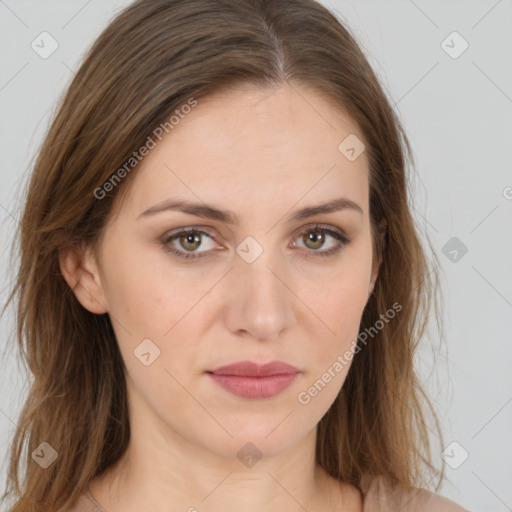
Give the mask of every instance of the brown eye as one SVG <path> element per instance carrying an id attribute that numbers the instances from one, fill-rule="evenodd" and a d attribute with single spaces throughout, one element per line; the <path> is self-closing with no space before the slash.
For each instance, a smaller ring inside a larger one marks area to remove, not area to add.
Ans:
<path id="1" fill-rule="evenodd" d="M 167 234 L 160 240 L 163 247 L 166 251 L 178 257 L 187 259 L 205 257 L 215 249 L 213 237 L 207 232 L 198 228 L 187 228 Z M 299 236 L 300 244 L 294 243 L 294 247 L 300 247 L 304 249 L 307 257 L 322 257 L 333 256 L 350 243 L 351 239 L 342 232 L 331 228 L 319 226 L 315 226 L 302 232 Z M 329 239 L 331 239 L 331 244 L 326 249 L 321 250 Z M 212 244 L 208 248 L 208 241 Z"/>
<path id="2" fill-rule="evenodd" d="M 318 225 L 301 232 L 299 238 L 307 251 L 305 255 L 308 257 L 324 257 L 333 256 L 350 243 L 352 240 L 341 231 L 334 229 Z M 325 242 L 330 238 L 332 242 L 325 250 L 319 250 L 327 243 Z"/>
<path id="3" fill-rule="evenodd" d="M 165 235 L 161 240 L 162 245 L 166 251 L 179 257 L 188 259 L 202 257 L 206 256 L 210 251 L 207 249 L 212 249 L 214 245 L 212 236 L 208 233 L 200 229 L 183 229 L 179 231 Z M 210 247 L 208 247 L 208 241 L 211 243 Z"/>
<path id="4" fill-rule="evenodd" d="M 188 233 L 181 236 L 177 239 L 181 245 L 185 250 L 192 251 L 196 250 L 201 244 L 201 234 L 196 234 Z"/>
<path id="5" fill-rule="evenodd" d="M 313 249 L 320 249 L 325 242 L 325 234 L 319 231 L 311 231 L 303 235 L 303 239 L 307 247 Z"/>

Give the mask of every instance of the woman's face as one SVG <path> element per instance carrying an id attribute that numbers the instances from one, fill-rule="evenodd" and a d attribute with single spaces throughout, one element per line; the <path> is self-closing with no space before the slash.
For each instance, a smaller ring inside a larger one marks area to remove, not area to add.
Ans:
<path id="1" fill-rule="evenodd" d="M 203 98 L 173 128 L 136 167 L 129 192 L 103 236 L 96 261 L 98 287 L 89 291 L 109 313 L 126 367 L 132 421 L 154 426 L 165 435 L 231 459 L 244 447 L 268 455 L 280 453 L 311 434 L 341 389 L 351 363 L 346 351 L 353 352 L 363 310 L 376 275 L 372 266 L 368 186 L 368 161 L 360 141 L 363 137 L 357 126 L 315 91 L 287 85 L 271 91 L 248 87 Z M 268 377 L 257 384 L 256 377 L 214 377 L 208 372 L 242 360 L 264 364 L 279 360 L 299 369 L 294 377 Z M 299 212 L 342 199 L 350 200 L 345 207 L 326 212 Z M 183 205 L 189 212 L 170 207 L 171 203 Z M 180 235 L 184 227 L 191 232 Z"/>

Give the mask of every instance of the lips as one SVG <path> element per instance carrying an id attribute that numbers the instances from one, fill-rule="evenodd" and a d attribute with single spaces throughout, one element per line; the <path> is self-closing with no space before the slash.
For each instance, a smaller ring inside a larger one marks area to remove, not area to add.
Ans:
<path id="1" fill-rule="evenodd" d="M 209 372 L 218 375 L 229 375 L 253 377 L 265 377 L 275 375 L 295 374 L 299 372 L 299 369 L 286 363 L 279 361 L 272 362 L 265 364 L 261 364 L 249 361 L 242 361 L 239 362 L 223 366 Z"/>
<path id="2" fill-rule="evenodd" d="M 220 367 L 212 371 L 207 372 L 208 376 L 217 384 L 229 392 L 240 397 L 248 399 L 258 399 L 271 398 L 278 395 L 291 385 L 301 371 L 295 367 L 279 361 L 261 365 L 261 364 L 248 361 L 240 362 Z"/>

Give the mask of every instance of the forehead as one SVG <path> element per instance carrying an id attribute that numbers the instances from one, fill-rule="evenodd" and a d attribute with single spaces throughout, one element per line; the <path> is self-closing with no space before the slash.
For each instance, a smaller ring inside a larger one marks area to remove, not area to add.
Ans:
<path id="1" fill-rule="evenodd" d="M 260 201 L 297 203 L 306 193 L 310 202 L 318 198 L 326 199 L 326 193 L 337 196 L 341 193 L 365 203 L 368 185 L 368 164 L 365 152 L 351 162 L 338 147 L 349 136 L 355 136 L 363 142 L 364 137 L 356 123 L 339 106 L 318 91 L 294 85 L 287 84 L 271 89 L 262 89 L 252 85 L 227 89 L 198 100 L 196 105 L 181 116 L 170 132 L 162 138 L 138 166 L 128 195 L 131 206 L 138 211 L 176 192 L 186 194 L 188 198 L 225 200 L 242 205 L 252 197 L 258 196 Z"/>

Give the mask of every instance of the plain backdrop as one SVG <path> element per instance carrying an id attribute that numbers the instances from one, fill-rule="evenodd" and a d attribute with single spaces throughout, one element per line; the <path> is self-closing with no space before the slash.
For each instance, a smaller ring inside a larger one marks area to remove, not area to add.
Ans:
<path id="1" fill-rule="evenodd" d="M 486 1 L 333 1 L 323 2 L 348 24 L 378 74 L 410 138 L 415 155 L 414 192 L 410 202 L 422 236 L 429 236 L 441 265 L 444 302 L 445 346 L 440 346 L 435 335 L 427 336 L 416 364 L 441 417 L 446 444 L 435 455 L 447 459 L 447 480 L 439 492 L 473 511 L 499 512 L 512 511 L 512 227 L 512 29 L 512 0 Z M 0 0 L 0 154 L 1 298 L 4 303 L 14 272 L 7 259 L 21 209 L 20 193 L 54 109 L 55 103 L 76 71 L 83 54 L 114 14 L 130 2 L 123 0 Z M 0 369 L 0 489 L 4 488 L 6 457 L 28 382 L 18 367 L 16 353 L 13 348 L 1 362 Z M 13 312 L 10 308 L 0 324 L 1 344 L 14 346 Z M 45 59 L 31 47 L 47 31 L 59 46 Z"/>

